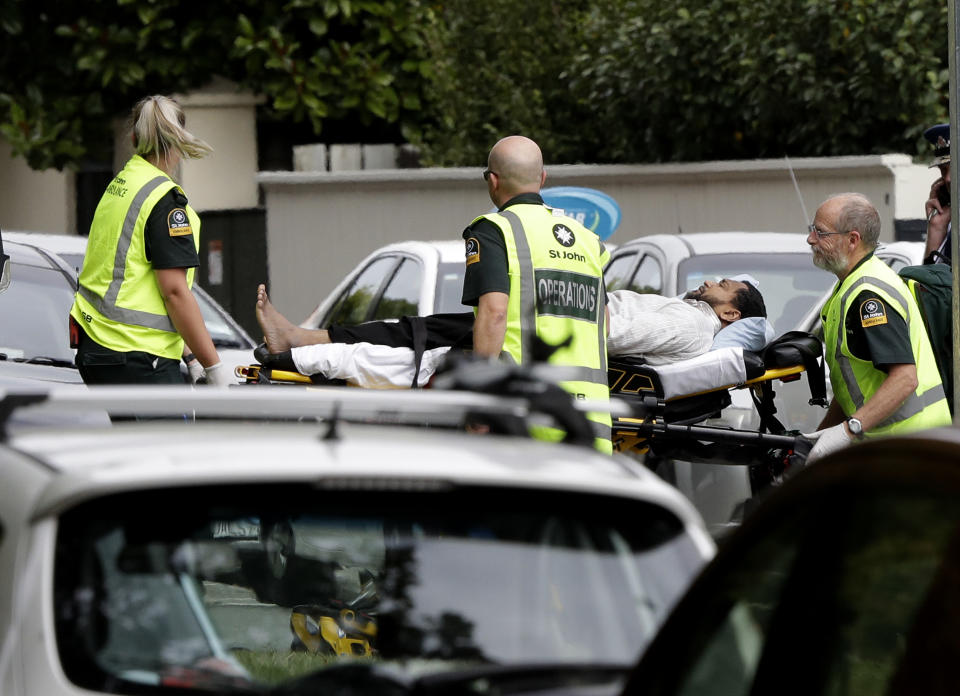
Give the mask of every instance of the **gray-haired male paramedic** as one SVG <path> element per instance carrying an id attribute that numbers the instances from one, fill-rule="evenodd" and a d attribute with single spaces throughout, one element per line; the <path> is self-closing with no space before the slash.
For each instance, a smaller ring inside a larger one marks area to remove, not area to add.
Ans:
<path id="1" fill-rule="evenodd" d="M 811 246 L 814 265 L 834 273 L 839 280 L 821 312 L 824 329 L 825 355 L 835 396 L 817 432 L 806 435 L 817 441 L 806 461 L 811 462 L 860 438 L 903 433 L 950 424 L 951 417 L 934 354 L 918 307 L 909 289 L 896 273 L 874 255 L 880 233 L 880 216 L 867 197 L 855 192 L 833 195 L 820 206 L 808 231 L 807 243 Z"/>

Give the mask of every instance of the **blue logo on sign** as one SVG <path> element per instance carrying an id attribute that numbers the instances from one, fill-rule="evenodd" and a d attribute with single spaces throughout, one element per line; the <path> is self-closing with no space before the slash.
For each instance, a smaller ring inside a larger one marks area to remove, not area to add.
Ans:
<path id="1" fill-rule="evenodd" d="M 604 240 L 608 239 L 616 230 L 620 222 L 621 214 L 619 206 L 613 198 L 598 190 L 582 187 L 552 187 L 541 190 L 541 195 L 548 206 L 562 209 L 566 215 L 573 218 Z"/>

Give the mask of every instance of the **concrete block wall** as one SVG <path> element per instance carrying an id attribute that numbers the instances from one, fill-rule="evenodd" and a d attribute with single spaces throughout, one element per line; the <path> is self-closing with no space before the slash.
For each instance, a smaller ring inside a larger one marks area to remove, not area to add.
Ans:
<path id="1" fill-rule="evenodd" d="M 547 186 L 585 186 L 602 190 L 617 200 L 623 212 L 621 226 L 610 241 L 614 244 L 647 234 L 729 230 L 782 231 L 803 234 L 819 203 L 831 193 L 856 190 L 865 193 L 877 206 L 883 220 L 883 240 L 893 241 L 893 219 L 922 216 L 923 202 L 936 174 L 902 154 L 860 157 L 772 160 L 654 165 L 547 165 Z M 481 167 L 471 168 L 334 171 L 326 172 L 262 172 L 257 178 L 264 190 L 267 219 L 267 251 L 271 296 L 290 318 L 300 322 L 366 254 L 387 243 L 412 239 L 459 239 L 463 229 L 477 215 L 493 209 L 480 176 Z"/>

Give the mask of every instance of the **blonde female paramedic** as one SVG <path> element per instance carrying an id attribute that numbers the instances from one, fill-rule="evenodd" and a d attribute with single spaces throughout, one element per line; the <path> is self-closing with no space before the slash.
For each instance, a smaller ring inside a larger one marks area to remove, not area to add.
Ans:
<path id="1" fill-rule="evenodd" d="M 178 364 L 181 358 L 189 364 L 198 359 L 209 384 L 225 386 L 234 380 L 222 364 L 191 289 L 198 260 L 200 221 L 179 185 L 171 179 L 182 157 L 199 158 L 210 154 L 213 148 L 186 130 L 184 112 L 176 101 L 164 96 L 150 96 L 140 101 L 132 112 L 132 138 L 135 153 L 108 186 L 95 211 L 71 317 L 71 339 L 77 349 L 77 365 L 85 384 L 151 383 L 183 383 Z M 196 355 L 185 354 L 185 342 Z M 199 374 L 196 363 L 190 373 Z"/>

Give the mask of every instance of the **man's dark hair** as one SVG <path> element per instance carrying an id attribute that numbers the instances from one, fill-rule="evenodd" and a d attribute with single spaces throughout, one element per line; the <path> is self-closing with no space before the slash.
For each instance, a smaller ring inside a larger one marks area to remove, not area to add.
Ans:
<path id="1" fill-rule="evenodd" d="M 744 282 L 745 288 L 738 291 L 735 295 L 732 301 L 733 306 L 740 312 L 742 318 L 757 316 L 766 317 L 767 313 L 764 301 L 762 296 L 758 289 L 749 282 Z"/>

